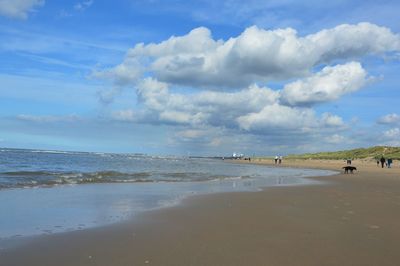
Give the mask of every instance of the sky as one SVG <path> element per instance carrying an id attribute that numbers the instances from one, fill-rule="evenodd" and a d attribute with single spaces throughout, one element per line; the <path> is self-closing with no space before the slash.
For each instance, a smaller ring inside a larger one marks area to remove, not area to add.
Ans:
<path id="1" fill-rule="evenodd" d="M 327 151 L 382 145 L 400 146 L 400 46 L 399 1 L 339 0 L 335 1 L 255 0 L 244 1 L 122 0 L 111 1 L 89 0 L 65 1 L 35 0 L 0 0 L 0 147 L 171 155 L 229 155 L 235 152 L 250 155 L 269 155 Z"/>

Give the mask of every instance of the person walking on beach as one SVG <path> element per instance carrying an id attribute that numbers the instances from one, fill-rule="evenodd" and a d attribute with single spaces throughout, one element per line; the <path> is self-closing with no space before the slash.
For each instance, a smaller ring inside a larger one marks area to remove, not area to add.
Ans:
<path id="1" fill-rule="evenodd" d="M 387 163 L 388 168 L 391 168 L 392 160 L 391 158 L 388 158 Z"/>
<path id="2" fill-rule="evenodd" d="M 379 167 L 379 165 L 380 161 L 378 159 L 377 161 L 377 167 Z"/>
<path id="3" fill-rule="evenodd" d="M 278 160 L 280 165 L 282 162 L 282 158 L 284 157 L 280 156 L 279 155 L 279 159 Z"/>
<path id="4" fill-rule="evenodd" d="M 275 156 L 275 160 L 274 158 L 275 164 L 277 164 L 278 160 L 278 156 Z"/>
<path id="5" fill-rule="evenodd" d="M 384 157 L 382 156 L 380 160 L 381 164 L 381 166 L 383 169 L 386 161 Z"/>

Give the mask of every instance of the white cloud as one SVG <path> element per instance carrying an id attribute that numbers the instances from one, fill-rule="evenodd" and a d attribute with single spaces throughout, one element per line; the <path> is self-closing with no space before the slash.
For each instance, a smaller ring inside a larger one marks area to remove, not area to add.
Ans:
<path id="1" fill-rule="evenodd" d="M 77 12 L 83 12 L 89 8 L 94 4 L 94 0 L 85 0 L 76 3 L 72 6 L 72 10 L 69 10 L 63 9 L 59 12 L 58 16 L 61 18 L 66 18 L 75 16 Z"/>
<path id="2" fill-rule="evenodd" d="M 137 88 L 138 98 L 142 107 L 136 114 L 135 119 L 131 119 L 134 113 L 123 111 L 118 114 L 120 118 L 128 115 L 129 119 L 119 118 L 119 120 L 130 120 L 138 122 L 176 124 L 191 126 L 221 127 L 257 133 L 282 129 L 305 133 L 313 129 L 332 128 L 342 128 L 345 124 L 339 116 L 327 113 L 318 118 L 313 109 L 307 108 L 287 106 L 280 104 L 280 93 L 265 87 L 253 85 L 243 90 L 232 92 L 201 91 L 196 93 L 182 94 L 171 92 L 168 84 L 151 78 L 147 78 L 138 84 Z"/>
<path id="3" fill-rule="evenodd" d="M 34 8 L 37 7 L 44 5 L 45 1 L 43 0 L 0 0 L 0 15 L 12 18 L 23 19 L 27 19 L 28 15 L 28 13 L 34 11 Z"/>
<path id="4" fill-rule="evenodd" d="M 257 112 L 263 109 L 265 105 L 273 104 L 278 101 L 279 94 L 272 90 L 254 85 L 240 91 L 234 92 L 226 92 L 204 91 L 187 95 L 170 92 L 168 84 L 150 78 L 146 78 L 140 83 L 137 90 L 140 102 L 145 106 L 147 116 L 143 119 L 148 120 L 155 119 L 159 122 L 164 122 L 197 125 L 205 124 L 218 126 L 223 125 L 229 127 L 236 126 L 236 118 L 244 114 L 252 112 Z"/>
<path id="5" fill-rule="evenodd" d="M 169 123 L 186 124 L 190 124 L 192 120 L 193 116 L 193 115 L 190 114 L 185 112 L 179 111 L 170 110 L 166 110 L 159 113 L 159 117 L 160 121 L 166 122 Z"/>
<path id="6" fill-rule="evenodd" d="M 396 146 L 400 146 L 400 128 L 398 128 L 396 127 L 383 132 L 382 137 L 384 138 L 380 139 L 384 145 Z"/>
<path id="7" fill-rule="evenodd" d="M 400 123 L 400 115 L 396 114 L 397 113 L 392 113 L 379 118 L 378 121 L 379 124 L 395 124 Z"/>
<path id="8" fill-rule="evenodd" d="M 166 40 L 158 44 L 153 43 L 146 45 L 142 43 L 137 44 L 133 49 L 129 50 L 128 56 L 143 56 L 158 57 L 175 55 L 188 54 L 198 53 L 200 54 L 206 51 L 218 49 L 217 48 L 224 43 L 222 40 L 218 41 L 213 41 L 210 30 L 204 27 L 200 27 L 192 30 L 187 35 L 181 36 L 173 36 Z"/>
<path id="9" fill-rule="evenodd" d="M 136 121 L 136 120 L 135 112 L 132 110 L 127 109 L 129 110 L 123 110 L 117 111 L 112 113 L 112 118 L 119 121 Z"/>
<path id="10" fill-rule="evenodd" d="M 398 139 L 399 141 L 400 137 L 400 129 L 398 128 L 394 128 L 386 131 L 384 131 L 383 135 L 385 138 L 393 140 L 394 139 Z"/>
<path id="11" fill-rule="evenodd" d="M 400 51 L 400 37 L 398 34 L 394 34 L 387 28 L 378 26 L 370 23 L 365 22 L 354 25 L 350 25 L 346 24 L 340 25 L 332 29 L 323 30 L 313 35 L 307 37 L 310 41 L 316 44 L 315 48 L 319 51 L 319 61 L 322 62 L 328 63 L 335 59 L 346 59 L 363 56 L 369 54 L 383 54 L 390 51 Z"/>
<path id="12" fill-rule="evenodd" d="M 74 5 L 74 9 L 78 11 L 83 11 L 89 8 L 94 2 L 94 0 L 89 0 L 85 1 L 79 2 Z"/>
<path id="13" fill-rule="evenodd" d="M 316 121 L 315 113 L 311 109 L 305 108 L 294 108 L 280 105 L 276 103 L 275 104 L 266 106 L 259 112 L 251 113 L 238 117 L 237 121 L 240 127 L 241 128 L 248 131 L 264 131 L 280 129 L 294 129 L 302 131 L 307 129 L 308 127 L 316 125 L 315 119 Z"/>
<path id="14" fill-rule="evenodd" d="M 346 142 L 348 142 L 348 138 L 345 137 L 341 135 L 335 134 L 330 136 L 325 137 L 325 141 L 328 143 L 333 144 L 342 144 Z"/>
<path id="15" fill-rule="evenodd" d="M 57 116 L 49 115 L 45 115 L 41 116 L 33 115 L 21 114 L 16 116 L 17 119 L 24 121 L 39 123 L 45 123 L 64 122 L 72 122 L 80 120 L 80 118 L 76 115 Z"/>
<path id="16" fill-rule="evenodd" d="M 174 36 L 160 43 L 140 44 L 129 50 L 123 63 L 114 68 L 103 71 L 103 76 L 111 79 L 118 83 L 134 82 L 143 74 L 171 84 L 211 88 L 247 86 L 252 83 L 261 81 L 280 80 L 308 75 L 312 68 L 323 63 L 330 63 L 339 59 L 352 59 L 371 54 L 383 54 L 387 52 L 400 51 L 400 36 L 392 33 L 389 29 L 368 23 L 360 23 L 355 25 L 340 25 L 332 29 L 325 30 L 303 37 L 299 37 L 294 29 L 289 28 L 273 30 L 265 30 L 254 26 L 248 28 L 237 37 L 233 37 L 225 41 L 213 39 L 209 30 L 203 27 L 195 29 L 186 35 L 177 37 Z M 347 67 L 353 67 L 356 72 L 358 67 L 354 64 Z M 334 71 L 327 67 L 326 72 Z M 102 75 L 100 70 L 97 75 Z"/>
<path id="17" fill-rule="evenodd" d="M 328 127 L 334 127 L 338 128 L 343 126 L 345 125 L 341 117 L 328 113 L 323 113 L 321 119 L 321 123 L 324 125 Z"/>
<path id="18" fill-rule="evenodd" d="M 127 57 L 123 63 L 113 68 L 107 69 L 101 71 L 97 70 L 93 71 L 90 76 L 95 78 L 104 79 L 109 79 L 113 80 L 118 85 L 122 86 L 127 84 L 131 84 L 138 80 L 141 76 L 143 72 L 141 66 L 136 59 Z"/>
<path id="19" fill-rule="evenodd" d="M 340 116 L 330 113 L 319 114 L 313 109 L 314 105 L 333 101 L 360 89 L 370 81 L 366 70 L 354 58 L 375 54 L 381 55 L 387 52 L 400 51 L 400 37 L 389 30 L 369 23 L 361 23 L 356 25 L 343 25 L 303 37 L 299 37 L 294 29 L 263 30 L 257 27 L 250 27 L 238 36 L 225 40 L 215 40 L 207 28 L 198 28 L 183 36 L 173 36 L 161 43 L 139 44 L 129 50 L 123 62 L 115 67 L 93 73 L 94 76 L 113 80 L 117 85 L 134 86 L 136 90 L 138 103 L 134 110 L 124 110 L 113 114 L 115 119 L 140 123 L 178 125 L 180 129 L 171 139 L 188 143 L 208 143 L 209 147 L 228 145 L 217 132 L 223 130 L 234 136 L 257 136 L 269 143 L 294 143 L 307 146 L 307 141 L 318 140 L 327 145 L 344 143 L 345 138 L 337 133 L 348 127 Z M 290 78 L 290 83 L 282 85 L 282 89 L 272 89 L 260 84 L 270 80 L 276 81 Z"/>
<path id="20" fill-rule="evenodd" d="M 345 64 L 332 67 L 328 66 L 322 69 L 322 71 L 308 78 L 287 84 L 282 91 L 282 101 L 290 105 L 310 105 L 335 100 L 345 94 L 356 91 L 365 85 L 367 81 L 367 73 L 358 62 L 352 62 Z"/>
<path id="21" fill-rule="evenodd" d="M 168 84 L 160 82 L 151 78 L 145 78 L 137 87 L 137 92 L 140 100 L 142 100 L 147 107 L 153 110 L 163 110 L 170 97 L 169 92 Z"/>

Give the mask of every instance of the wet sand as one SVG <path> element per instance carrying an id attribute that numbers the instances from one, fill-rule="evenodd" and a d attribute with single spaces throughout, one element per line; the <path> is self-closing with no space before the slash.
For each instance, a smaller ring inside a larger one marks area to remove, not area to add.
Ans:
<path id="1" fill-rule="evenodd" d="M 269 188 L 260 192 L 227 193 L 192 197 L 179 206 L 146 213 L 134 221 L 105 227 L 35 238 L 14 248 L 0 249 L 0 265 L 61 265 L 261 265 L 399 265 L 400 259 L 400 169 L 398 165 L 391 169 L 379 169 L 374 162 L 352 162 L 360 170 L 353 174 L 341 174 L 334 176 L 315 178 L 328 181 L 326 185 Z M 303 167 L 340 170 L 344 163 L 325 161 L 284 161 L 282 166 Z"/>

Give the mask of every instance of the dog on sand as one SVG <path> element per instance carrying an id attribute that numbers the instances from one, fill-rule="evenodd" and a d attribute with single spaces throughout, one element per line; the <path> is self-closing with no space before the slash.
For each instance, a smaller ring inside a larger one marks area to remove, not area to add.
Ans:
<path id="1" fill-rule="evenodd" d="M 345 169 L 344 170 L 344 173 L 347 174 L 350 172 L 352 175 L 353 173 L 354 172 L 352 171 L 357 170 L 357 168 L 353 166 L 345 166 L 341 168 Z"/>

